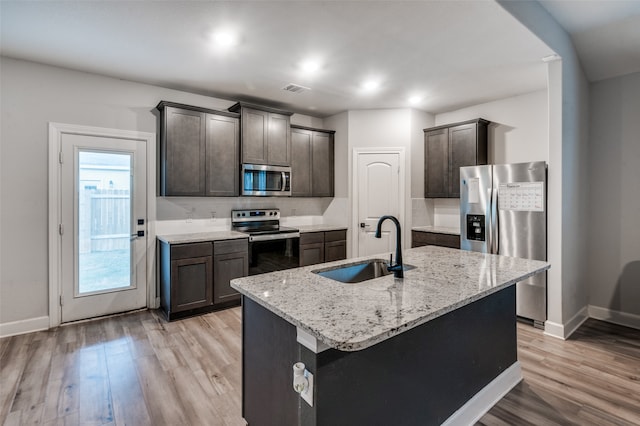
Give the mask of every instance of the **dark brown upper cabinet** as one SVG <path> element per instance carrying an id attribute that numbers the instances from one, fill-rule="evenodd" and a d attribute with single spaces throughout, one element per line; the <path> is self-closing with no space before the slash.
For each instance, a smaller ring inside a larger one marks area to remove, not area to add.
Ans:
<path id="1" fill-rule="evenodd" d="M 334 197 L 334 137 L 335 131 L 316 129 L 301 126 L 291 125 L 291 133 L 292 155 L 291 159 L 292 175 L 291 181 L 292 187 L 292 196 L 305 197 Z"/>
<path id="2" fill-rule="evenodd" d="M 424 129 L 425 147 L 425 198 L 460 198 L 459 168 L 464 166 L 483 165 L 487 164 L 488 129 L 489 121 L 480 118 L 473 120 Z"/>
<path id="3" fill-rule="evenodd" d="M 293 113 L 266 107 L 240 102 L 230 107 L 229 111 L 241 113 L 241 141 L 242 163 L 251 164 L 259 164 L 281 166 L 291 166 L 291 146 L 290 117 Z"/>
<path id="4" fill-rule="evenodd" d="M 206 109 L 164 101 L 156 106 L 160 113 L 161 122 L 160 137 L 159 189 L 160 196 L 239 196 L 240 143 L 239 138 L 239 115 L 231 112 Z"/>

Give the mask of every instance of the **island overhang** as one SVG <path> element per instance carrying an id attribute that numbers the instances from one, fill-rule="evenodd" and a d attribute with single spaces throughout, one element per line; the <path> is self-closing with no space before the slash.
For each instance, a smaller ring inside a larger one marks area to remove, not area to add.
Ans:
<path id="1" fill-rule="evenodd" d="M 405 250 L 403 261 L 416 267 L 405 272 L 404 278 L 398 279 L 390 275 L 355 284 L 347 284 L 317 275 L 314 271 L 386 256 L 370 256 L 299 268 L 232 280 L 231 285 L 243 295 L 295 326 L 301 334 L 313 337 L 323 346 L 344 351 L 362 350 L 480 299 L 547 269 L 551 266 L 546 262 L 430 246 Z"/>

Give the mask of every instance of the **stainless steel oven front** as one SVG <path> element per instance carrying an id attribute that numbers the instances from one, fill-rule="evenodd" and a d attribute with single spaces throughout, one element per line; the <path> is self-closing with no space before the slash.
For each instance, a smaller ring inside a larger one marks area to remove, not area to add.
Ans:
<path id="1" fill-rule="evenodd" d="M 242 196 L 291 196 L 291 167 L 248 164 L 243 164 L 241 177 L 242 187 Z"/>

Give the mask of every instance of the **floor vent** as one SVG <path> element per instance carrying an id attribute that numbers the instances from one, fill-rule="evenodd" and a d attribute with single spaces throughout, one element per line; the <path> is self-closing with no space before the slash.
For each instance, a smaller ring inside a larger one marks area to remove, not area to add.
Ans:
<path id="1" fill-rule="evenodd" d="M 283 86 L 283 90 L 288 91 L 294 93 L 299 93 L 308 90 L 310 90 L 310 88 L 295 84 L 291 83 L 284 87 Z"/>

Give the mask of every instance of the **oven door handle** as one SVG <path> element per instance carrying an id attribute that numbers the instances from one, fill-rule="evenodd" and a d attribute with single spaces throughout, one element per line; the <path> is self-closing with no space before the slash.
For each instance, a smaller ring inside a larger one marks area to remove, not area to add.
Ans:
<path id="1" fill-rule="evenodd" d="M 301 237 L 299 232 L 293 232 L 291 233 L 270 234 L 264 235 L 257 235 L 249 237 L 249 242 L 270 241 L 297 238 Z"/>

